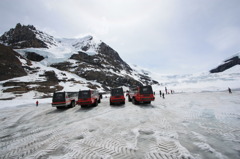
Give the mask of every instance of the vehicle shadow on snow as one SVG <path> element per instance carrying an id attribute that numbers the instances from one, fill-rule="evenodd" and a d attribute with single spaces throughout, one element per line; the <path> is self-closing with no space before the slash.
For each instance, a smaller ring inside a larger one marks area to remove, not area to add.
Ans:
<path id="1" fill-rule="evenodd" d="M 118 109 L 125 108 L 125 105 L 123 104 L 116 104 L 114 105 L 110 105 L 111 108 Z"/>
<path id="2" fill-rule="evenodd" d="M 151 104 L 141 104 L 139 105 L 135 105 L 137 106 L 144 109 L 152 109 L 157 107 Z"/>
<path id="3" fill-rule="evenodd" d="M 45 114 L 50 114 L 61 113 L 69 109 L 70 108 L 63 108 L 59 109 L 55 109 Z"/>
<path id="4" fill-rule="evenodd" d="M 86 107 L 81 107 L 77 110 L 74 112 L 87 112 L 92 110 L 96 107 L 90 106 Z"/>

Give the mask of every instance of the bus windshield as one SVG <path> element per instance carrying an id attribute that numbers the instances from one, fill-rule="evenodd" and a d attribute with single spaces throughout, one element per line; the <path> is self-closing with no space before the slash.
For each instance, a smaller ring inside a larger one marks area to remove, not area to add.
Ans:
<path id="1" fill-rule="evenodd" d="M 79 99 L 86 98 L 90 98 L 91 96 L 90 91 L 79 91 L 79 96 L 78 97 Z"/>
<path id="2" fill-rule="evenodd" d="M 53 102 L 64 102 L 65 100 L 65 93 L 63 92 L 57 92 L 59 93 L 54 93 L 53 98 Z"/>
<path id="3" fill-rule="evenodd" d="M 111 95 L 114 96 L 122 96 L 123 94 L 123 89 L 122 88 L 118 88 L 116 89 L 112 89 L 111 91 Z"/>
<path id="4" fill-rule="evenodd" d="M 140 87 L 140 94 L 153 94 L 153 91 L 151 86 L 144 86 Z"/>

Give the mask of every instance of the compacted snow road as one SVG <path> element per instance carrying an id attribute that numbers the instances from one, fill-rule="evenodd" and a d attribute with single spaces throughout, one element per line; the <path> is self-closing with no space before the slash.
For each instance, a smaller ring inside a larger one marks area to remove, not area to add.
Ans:
<path id="1" fill-rule="evenodd" d="M 145 158 L 150 159 L 168 159 L 191 158 L 203 159 L 228 158 L 240 158 L 240 92 L 234 92 L 232 95 L 225 92 L 207 92 L 203 93 L 187 93 L 168 95 L 163 99 L 156 95 L 156 100 L 150 105 L 134 105 L 129 102 L 122 106 L 109 106 L 109 98 L 104 98 L 100 104 L 96 107 L 83 109 L 79 106 L 70 109 L 58 110 L 54 108 L 49 104 L 41 104 L 37 107 L 30 105 L 0 109 L 0 158 L 30 158 L 48 158 L 57 159 L 61 158 L 68 159 L 75 158 L 96 159 L 105 158 L 103 159 L 117 158 L 126 159 L 130 158 L 137 159 Z"/>

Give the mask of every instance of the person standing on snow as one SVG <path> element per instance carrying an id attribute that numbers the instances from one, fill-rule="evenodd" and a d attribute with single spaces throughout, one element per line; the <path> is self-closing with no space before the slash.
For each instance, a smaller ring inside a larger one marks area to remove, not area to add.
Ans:
<path id="1" fill-rule="evenodd" d="M 165 87 L 165 92 L 167 95 L 167 87 Z"/>
<path id="2" fill-rule="evenodd" d="M 232 91 L 231 90 L 228 86 L 228 90 L 231 95 Z"/>
<path id="3" fill-rule="evenodd" d="M 37 100 L 36 103 L 36 108 L 38 106 L 39 102 Z"/>
<path id="4" fill-rule="evenodd" d="M 164 94 L 165 93 L 162 93 L 163 99 L 165 99 Z"/>
<path id="5" fill-rule="evenodd" d="M 161 98 L 162 94 L 161 89 L 159 92 Z"/>

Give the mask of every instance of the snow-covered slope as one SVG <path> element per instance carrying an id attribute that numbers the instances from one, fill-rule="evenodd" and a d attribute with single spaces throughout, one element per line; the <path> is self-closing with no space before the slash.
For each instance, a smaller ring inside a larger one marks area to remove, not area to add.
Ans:
<path id="1" fill-rule="evenodd" d="M 98 46 L 101 42 L 102 41 L 97 41 L 91 36 L 87 36 L 82 38 L 74 39 L 64 39 L 66 38 L 59 39 L 49 38 L 48 34 L 45 33 L 38 37 L 41 39 L 41 40 L 48 44 L 48 48 L 32 48 L 16 49 L 14 50 L 20 53 L 20 54 L 24 56 L 26 52 L 34 52 L 46 58 L 40 62 L 45 65 L 49 65 L 51 64 L 65 61 L 70 58 L 73 54 L 77 54 L 80 51 L 85 53 L 89 55 L 93 55 L 97 54 L 97 50 Z"/>
<path id="2" fill-rule="evenodd" d="M 159 82 L 159 84 L 155 85 L 153 85 L 155 91 L 157 92 L 165 90 L 166 86 L 170 93 L 170 90 L 174 90 L 176 92 L 192 92 L 213 91 L 220 91 L 225 90 L 229 87 L 236 90 L 240 88 L 240 65 L 237 65 L 223 72 L 213 74 L 208 72 L 204 72 L 191 74 L 175 75 L 173 74 L 169 75 L 165 74 L 161 74 L 154 72 L 142 67 L 134 65 L 131 65 L 132 68 L 138 72 L 142 72 L 142 73 L 146 74 Z"/>
<path id="3" fill-rule="evenodd" d="M 98 87 L 99 92 L 103 92 L 104 90 L 101 86 L 101 84 L 97 82 L 93 81 L 89 81 L 76 75 L 66 71 L 62 71 L 52 67 L 46 66 L 38 62 L 31 62 L 32 66 L 31 64 L 30 68 L 32 68 L 27 71 L 28 75 L 26 76 L 19 77 L 13 78 L 9 80 L 0 81 L 0 99 L 7 99 L 11 100 L 13 98 L 19 99 L 26 98 L 31 99 L 35 98 L 39 98 L 51 96 L 54 91 L 54 90 L 58 90 L 60 88 L 61 91 L 77 91 L 81 89 L 87 89 L 95 87 Z M 47 79 L 49 78 L 43 75 L 47 72 L 54 72 L 57 79 L 56 83 L 51 84 L 47 87 L 46 83 L 51 83 L 51 80 Z M 26 60 L 22 59 L 20 59 L 23 65 L 24 66 L 28 67 Z M 25 89 L 20 91 L 15 88 L 19 88 L 20 87 L 25 88 L 26 86 L 26 91 Z M 43 87 L 47 88 L 45 89 L 47 90 L 42 90 Z"/>

